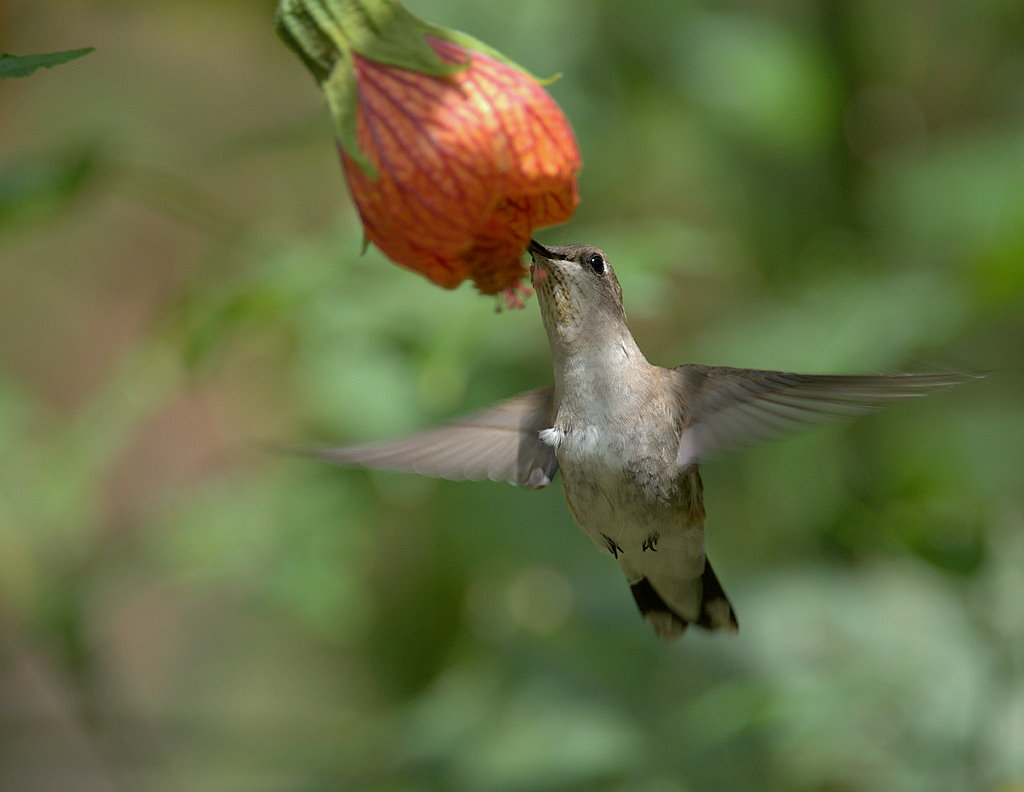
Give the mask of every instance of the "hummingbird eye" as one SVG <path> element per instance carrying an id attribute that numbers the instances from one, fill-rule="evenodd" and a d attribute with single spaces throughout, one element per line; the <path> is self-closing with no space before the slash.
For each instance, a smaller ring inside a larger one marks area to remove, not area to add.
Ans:
<path id="1" fill-rule="evenodd" d="M 588 257 L 586 262 L 593 272 L 598 275 L 603 275 L 605 271 L 605 262 L 603 258 L 600 254 L 594 253 Z"/>

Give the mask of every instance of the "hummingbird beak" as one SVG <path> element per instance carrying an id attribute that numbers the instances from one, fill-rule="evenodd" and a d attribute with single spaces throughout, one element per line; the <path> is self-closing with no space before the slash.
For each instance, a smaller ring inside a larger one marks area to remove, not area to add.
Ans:
<path id="1" fill-rule="evenodd" d="M 556 260 L 561 257 L 535 240 L 531 239 L 527 249 L 531 256 L 535 258 L 539 256 L 551 260 Z"/>
<path id="2" fill-rule="evenodd" d="M 535 284 L 544 279 L 547 275 L 547 269 L 543 266 L 543 261 L 550 260 L 559 258 L 556 254 L 535 240 L 531 239 L 527 249 L 531 256 L 530 271 L 531 281 Z"/>

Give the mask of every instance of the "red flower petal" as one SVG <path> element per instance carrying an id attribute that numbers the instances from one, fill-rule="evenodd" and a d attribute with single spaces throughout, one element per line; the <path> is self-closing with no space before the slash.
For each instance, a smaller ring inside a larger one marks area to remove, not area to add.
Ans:
<path id="1" fill-rule="evenodd" d="M 535 228 L 568 220 L 579 201 L 575 177 L 582 162 L 570 126 L 553 100 L 533 78 L 499 61 L 442 39 L 428 38 L 430 44 L 447 63 L 470 62 L 468 67 L 443 79 L 355 56 L 359 109 L 357 132 L 359 146 L 378 172 L 373 179 L 342 151 L 345 172 L 369 239 L 393 260 L 450 289 L 469 276 L 485 295 L 513 289 L 526 272 L 520 258 Z"/>

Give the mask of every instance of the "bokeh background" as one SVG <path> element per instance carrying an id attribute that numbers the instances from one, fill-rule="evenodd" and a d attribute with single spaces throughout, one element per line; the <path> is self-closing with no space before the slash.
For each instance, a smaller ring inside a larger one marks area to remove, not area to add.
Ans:
<path id="1" fill-rule="evenodd" d="M 710 555 L 742 621 L 738 637 L 692 633 L 666 646 L 640 621 L 620 573 L 575 528 L 557 486 L 539 492 L 348 471 L 266 452 L 263 442 L 361 441 L 408 432 L 550 380 L 549 356 L 536 308 L 502 313 L 468 286 L 447 293 L 367 252 L 339 170 L 320 93 L 299 62 L 274 36 L 271 1 L 8 0 L 0 6 L 0 50 L 21 54 L 96 46 L 86 58 L 0 85 L 0 790 L 620 790 L 635 792 L 750 789 L 844 791 L 1024 790 L 1024 6 L 1014 0 L 682 2 L 408 0 L 420 16 L 474 33 L 539 74 L 563 74 L 550 89 L 575 126 L 585 160 L 577 217 L 538 236 L 545 242 L 589 241 L 603 246 L 618 269 L 634 334 L 655 363 L 686 361 L 824 372 L 992 371 L 987 379 L 865 419 L 726 458 L 704 467 Z"/>

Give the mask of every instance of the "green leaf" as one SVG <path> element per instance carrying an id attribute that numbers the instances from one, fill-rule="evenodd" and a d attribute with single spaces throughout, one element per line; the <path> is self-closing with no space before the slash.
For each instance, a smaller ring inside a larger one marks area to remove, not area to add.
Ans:
<path id="1" fill-rule="evenodd" d="M 25 77 L 30 75 L 40 68 L 51 68 L 86 55 L 94 51 L 94 46 L 80 49 L 68 51 L 20 56 L 11 55 L 6 53 L 0 54 L 0 78 Z"/>

